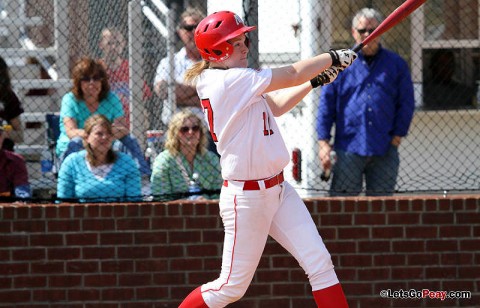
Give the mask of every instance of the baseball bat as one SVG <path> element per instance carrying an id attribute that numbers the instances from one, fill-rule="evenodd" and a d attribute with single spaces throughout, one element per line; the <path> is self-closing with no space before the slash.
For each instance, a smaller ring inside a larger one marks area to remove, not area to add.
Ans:
<path id="1" fill-rule="evenodd" d="M 353 51 L 357 52 L 359 51 L 372 40 L 379 36 L 393 27 L 399 23 L 419 7 L 427 0 L 407 0 L 397 8 L 371 33 L 360 43 L 353 48 Z"/>

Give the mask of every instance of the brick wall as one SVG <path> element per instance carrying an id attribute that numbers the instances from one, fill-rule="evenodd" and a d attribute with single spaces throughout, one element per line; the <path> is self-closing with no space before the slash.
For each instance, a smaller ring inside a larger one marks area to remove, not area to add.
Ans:
<path id="1" fill-rule="evenodd" d="M 0 204 L 0 307 L 177 307 L 182 298 L 196 286 L 217 277 L 220 267 L 223 232 L 217 203 L 101 204 L 78 205 L 74 204 Z M 476 307 L 480 306 L 480 195 L 441 198 L 425 196 L 397 198 L 310 199 L 306 202 L 331 254 L 351 307 Z M 300 307 L 304 308 L 315 307 L 306 277 L 296 261 L 274 242 L 269 240 L 254 280 L 245 297 L 229 307 Z M 472 292 L 472 299 L 442 301 L 434 299 L 381 299 L 379 292 L 386 289 L 396 290 L 425 289 L 436 291 L 467 290 Z"/>

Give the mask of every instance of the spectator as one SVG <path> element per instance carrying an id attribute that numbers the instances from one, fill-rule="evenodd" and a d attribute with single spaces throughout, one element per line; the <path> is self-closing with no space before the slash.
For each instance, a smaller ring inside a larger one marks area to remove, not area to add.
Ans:
<path id="1" fill-rule="evenodd" d="M 398 150 L 402 137 L 406 136 L 413 116 L 414 106 L 413 84 L 407 63 L 398 55 L 382 47 L 380 38 L 376 38 L 361 49 L 358 60 L 331 84 L 324 87 L 321 94 L 317 120 L 317 129 L 319 144 L 319 155 L 324 170 L 331 170 L 330 153 L 333 148 L 330 144 L 332 124 L 335 124 L 335 135 L 333 147 L 337 155 L 337 160 L 333 169 L 333 177 L 330 189 L 330 196 L 349 195 L 357 195 L 362 191 L 363 175 L 365 178 L 367 195 L 390 195 L 394 192 L 400 163 Z M 373 8 L 363 8 L 353 18 L 351 31 L 356 43 L 360 43 L 365 38 L 377 27 L 382 20 L 381 14 Z"/>
<path id="2" fill-rule="evenodd" d="M 20 116 L 24 111 L 18 98 L 12 88 L 11 84 L 11 80 L 8 67 L 4 59 L 0 56 L 0 126 L 4 120 L 12 128 L 3 132 L 4 136 L 1 146 L 2 149 L 13 151 L 14 149 L 14 144 L 23 142 L 23 130 Z"/>
<path id="3" fill-rule="evenodd" d="M 99 47 L 102 52 L 102 56 L 100 60 L 105 66 L 111 89 L 116 95 L 120 98 L 125 115 L 126 126 L 129 127 L 130 123 L 130 108 L 129 104 L 130 100 L 129 71 L 129 61 L 124 56 L 124 49 L 126 45 L 126 41 L 124 36 L 121 31 L 113 27 L 109 27 L 102 30 L 99 42 Z M 151 98 L 152 94 L 150 89 L 146 83 L 144 83 L 144 100 Z"/>
<path id="4" fill-rule="evenodd" d="M 22 156 L 4 149 L 0 149 L 0 197 L 6 197 L 27 198 L 31 197 L 31 192 L 26 165 Z M 2 144 L 7 136 L 7 134 L 3 126 L 0 126 L 0 144 Z"/>
<path id="5" fill-rule="evenodd" d="M 153 164 L 151 181 L 153 194 L 156 196 L 161 195 L 166 195 L 166 199 L 174 197 L 167 194 L 179 194 L 188 193 L 188 187 L 194 173 L 198 174 L 198 178 L 197 182 L 204 190 L 220 190 L 222 182 L 219 159 L 215 154 L 207 150 L 206 146 L 207 142 L 207 131 L 201 119 L 196 115 L 190 111 L 185 110 L 179 112 L 172 118 L 167 131 L 167 136 L 165 146 L 166 149 L 158 155 Z M 209 195 L 203 194 L 204 198 L 217 198 L 219 194 Z"/>
<path id="6" fill-rule="evenodd" d="M 141 178 L 140 173 L 132 158 L 124 153 L 117 153 L 113 151 L 112 144 L 114 137 L 114 128 L 110 121 L 103 115 L 99 114 L 95 114 L 88 118 L 85 122 L 82 139 L 85 150 L 73 153 L 66 158 L 60 168 L 58 179 L 57 196 L 61 199 L 78 199 L 81 201 L 107 201 L 111 200 L 122 201 L 141 200 Z"/>
<path id="7" fill-rule="evenodd" d="M 126 150 L 137 162 L 143 175 L 149 176 L 151 172 L 150 167 L 145 160 L 141 149 L 137 141 L 133 136 L 129 134 L 129 130 L 125 124 L 124 114 L 121 103 L 118 97 L 111 91 L 104 66 L 99 62 L 89 58 L 83 58 L 74 66 L 72 74 L 73 82 L 73 90 L 63 96 L 62 100 L 60 114 L 60 135 L 57 143 L 56 152 L 59 157 L 61 163 L 69 154 L 83 149 L 82 139 L 84 132 L 84 124 L 86 119 L 94 114 L 102 114 L 113 123 L 113 137 L 119 140 Z"/>
<path id="8" fill-rule="evenodd" d="M 184 82 L 184 75 L 186 71 L 193 64 L 201 60 L 201 56 L 196 47 L 194 39 L 194 30 L 198 24 L 205 16 L 200 10 L 193 8 L 188 8 L 180 15 L 180 22 L 177 26 L 177 33 L 184 45 L 174 56 L 175 95 L 177 110 L 173 110 L 164 103 L 161 117 L 162 121 L 165 126 L 169 123 L 171 117 L 175 112 L 179 111 L 178 108 L 188 108 L 203 118 L 203 113 L 200 107 L 200 102 L 195 87 Z M 166 100 L 168 88 L 168 70 L 169 62 L 168 58 L 163 58 L 157 67 L 156 74 L 154 81 L 154 90 L 160 99 Z"/>
<path id="9" fill-rule="evenodd" d="M 423 91 L 424 99 L 424 108 L 430 110 L 443 110 L 473 107 L 473 102 L 475 95 L 475 89 L 466 85 L 460 83 L 454 80 L 455 66 L 455 56 L 452 50 L 439 49 L 434 52 L 431 58 L 429 67 L 431 74 L 430 78 L 426 83 Z"/>

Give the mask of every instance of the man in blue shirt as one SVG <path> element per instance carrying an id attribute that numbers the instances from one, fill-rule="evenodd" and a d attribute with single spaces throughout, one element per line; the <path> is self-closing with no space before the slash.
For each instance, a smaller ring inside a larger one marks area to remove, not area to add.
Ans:
<path id="1" fill-rule="evenodd" d="M 360 194 L 365 176 L 366 188 L 366 195 L 373 196 L 394 194 L 399 165 L 398 147 L 403 137 L 407 135 L 414 111 L 414 101 L 413 86 L 408 65 L 399 55 L 382 47 L 379 38 L 375 38 L 358 53 L 359 58 L 332 83 L 323 87 L 318 111 L 317 124 L 320 158 L 324 170 L 330 170 L 332 163 L 330 159 L 331 145 L 331 128 L 335 123 L 335 135 L 333 147 L 337 155 L 330 191 L 330 196 L 351 196 Z M 354 17 L 352 23 L 352 35 L 357 44 L 369 35 L 381 22 L 383 18 L 379 12 L 370 8 L 363 8 Z"/>

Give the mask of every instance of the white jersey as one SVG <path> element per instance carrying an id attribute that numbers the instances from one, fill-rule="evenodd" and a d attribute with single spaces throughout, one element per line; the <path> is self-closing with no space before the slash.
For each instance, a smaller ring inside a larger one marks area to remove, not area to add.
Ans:
<path id="1" fill-rule="evenodd" d="M 222 178 L 229 180 L 244 180 L 265 179 L 280 173 L 289 161 L 289 154 L 272 113 L 262 93 L 270 83 L 272 74 L 271 69 L 257 70 L 246 68 L 233 68 L 228 70 L 216 69 L 205 69 L 198 78 L 197 90 L 212 136 L 217 145 L 217 150 L 221 157 Z"/>

